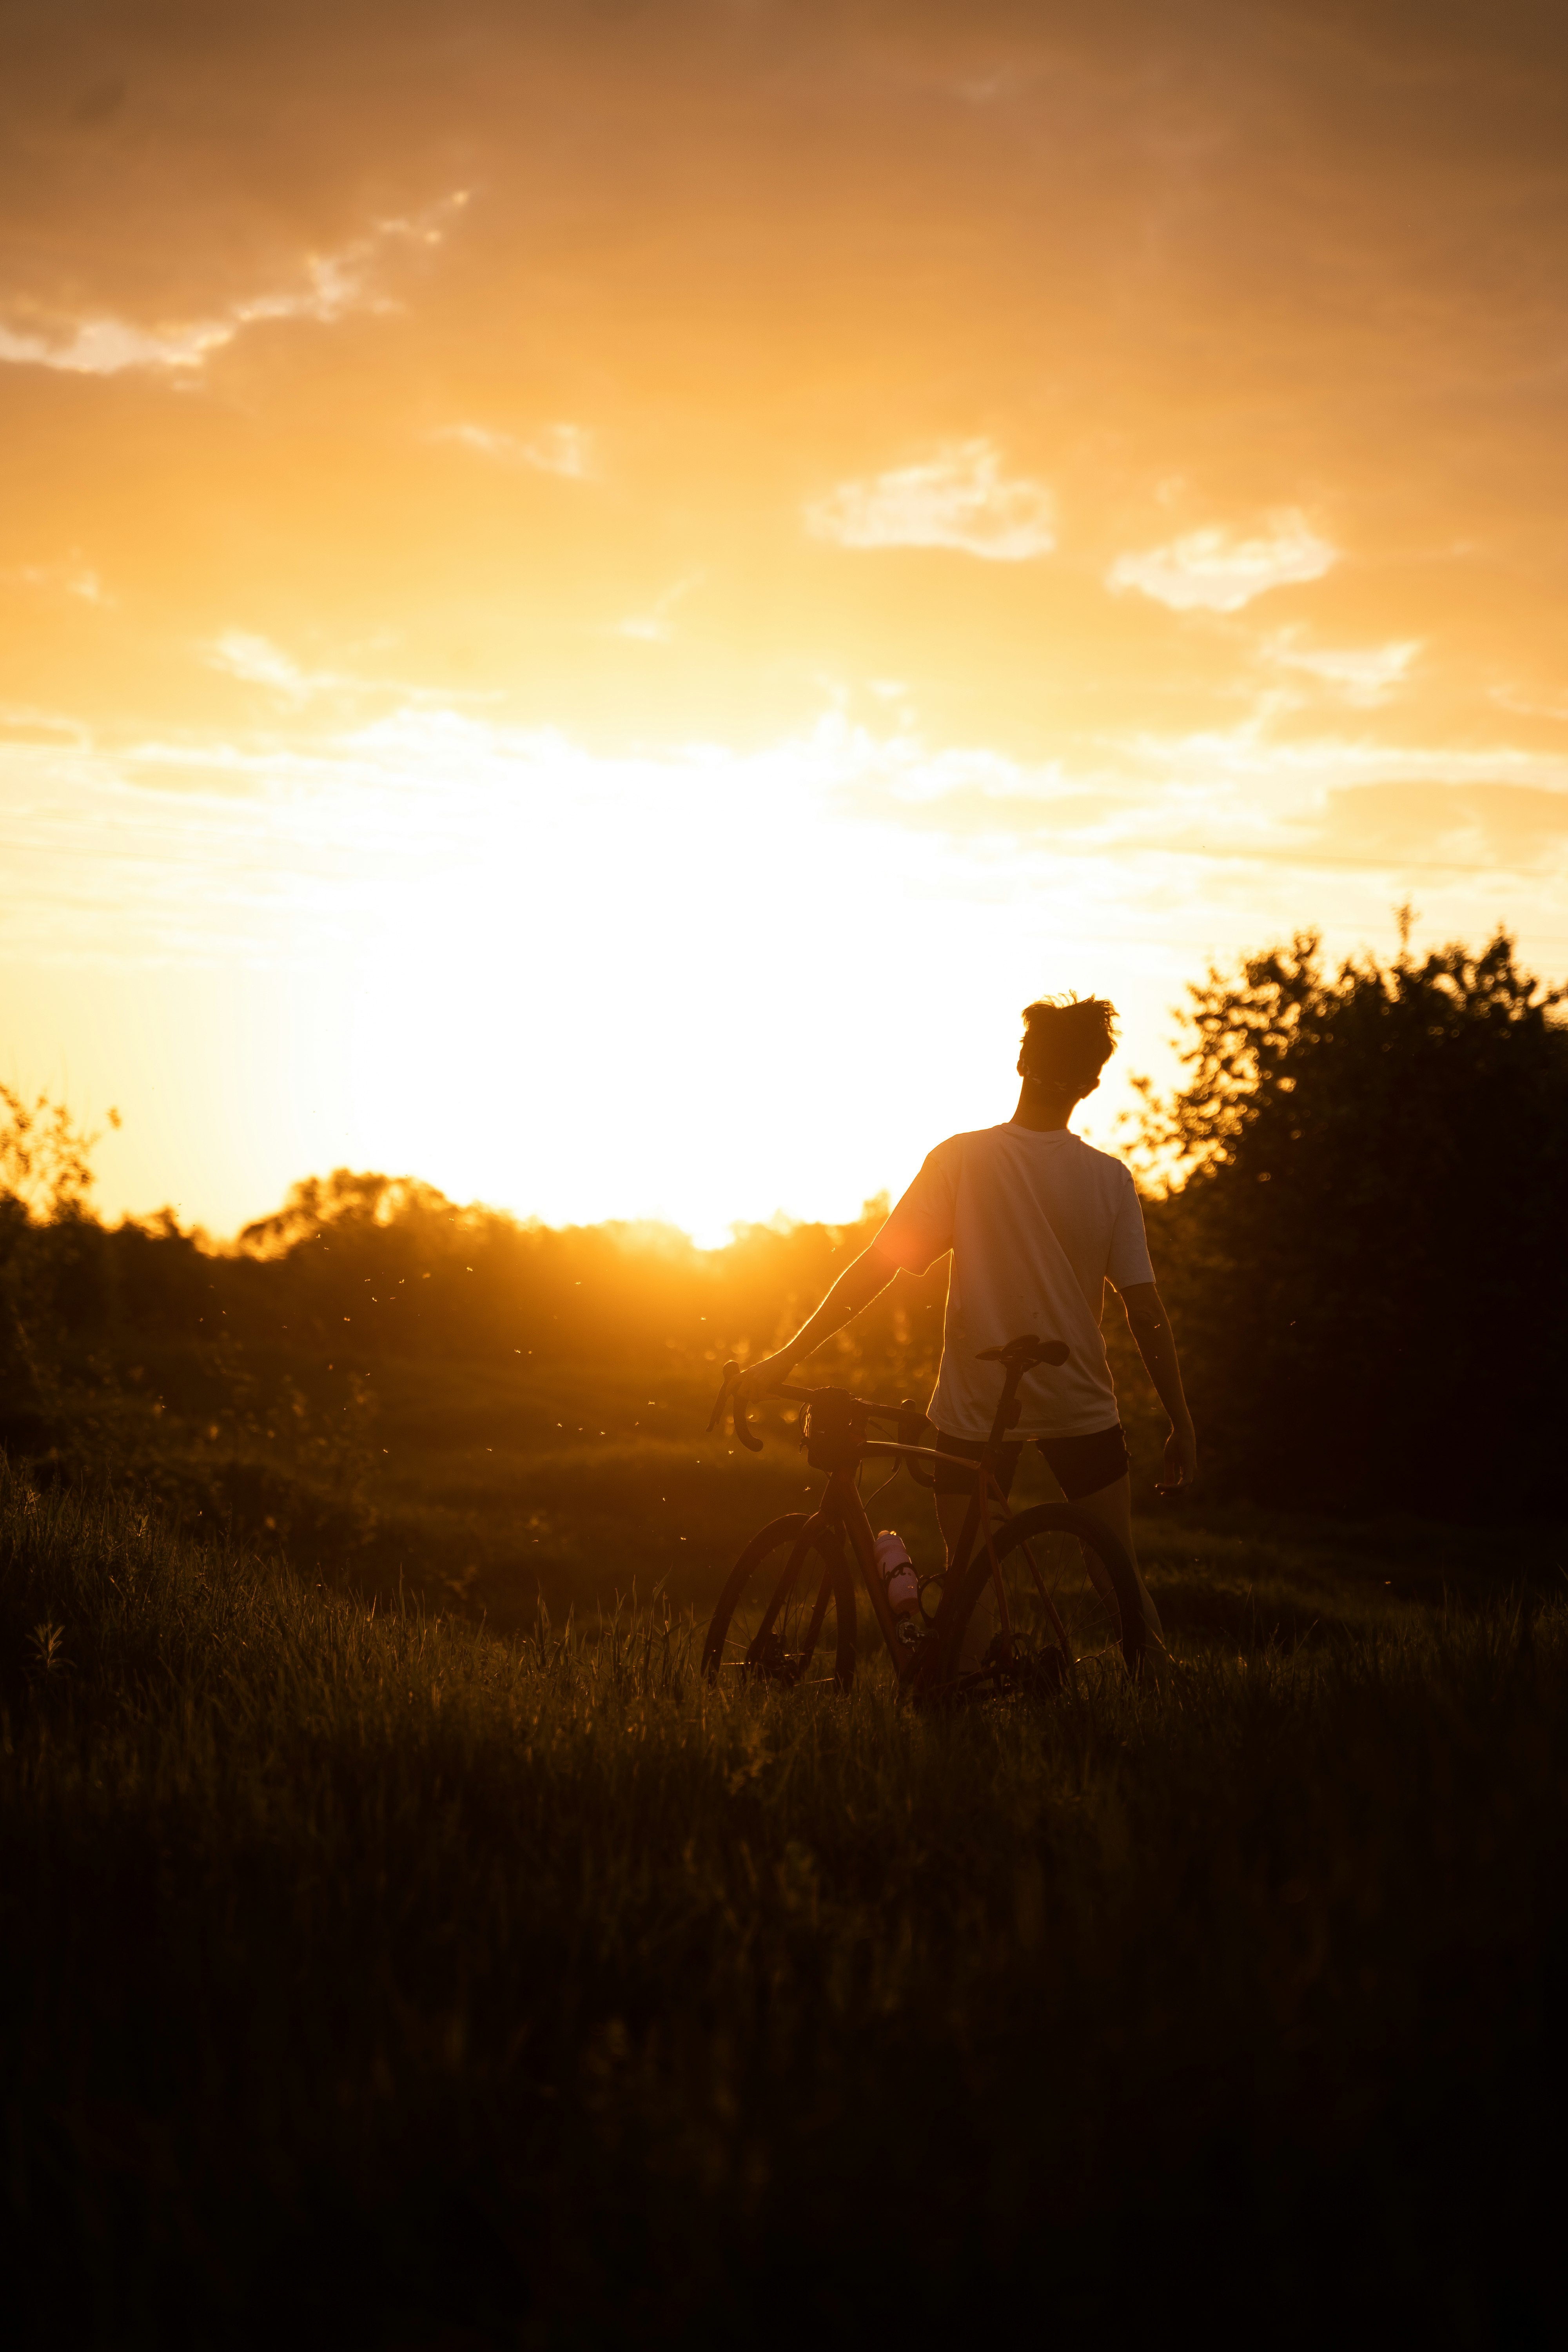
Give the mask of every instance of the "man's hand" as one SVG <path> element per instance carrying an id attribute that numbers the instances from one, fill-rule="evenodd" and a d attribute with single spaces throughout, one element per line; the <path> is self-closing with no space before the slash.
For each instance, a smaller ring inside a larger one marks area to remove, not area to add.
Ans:
<path id="1" fill-rule="evenodd" d="M 1121 1295 L 1129 1326 L 1147 1372 L 1172 1420 L 1164 1452 L 1163 1478 L 1155 1490 L 1163 1495 L 1191 1493 L 1196 1480 L 1197 1464 L 1194 1430 L 1183 1389 L 1173 1335 L 1156 1286 L 1152 1283 L 1130 1286 Z"/>
<path id="2" fill-rule="evenodd" d="M 740 1375 L 730 1393 L 749 1406 L 786 1381 L 794 1366 L 794 1357 L 786 1352 L 779 1352 L 746 1368 Z"/>
<path id="3" fill-rule="evenodd" d="M 1189 1494 L 1195 1485 L 1197 1475 L 1197 1458 L 1194 1425 L 1189 1418 L 1180 1424 L 1173 1423 L 1165 1444 L 1163 1463 L 1163 1478 L 1155 1490 L 1163 1495 Z"/>

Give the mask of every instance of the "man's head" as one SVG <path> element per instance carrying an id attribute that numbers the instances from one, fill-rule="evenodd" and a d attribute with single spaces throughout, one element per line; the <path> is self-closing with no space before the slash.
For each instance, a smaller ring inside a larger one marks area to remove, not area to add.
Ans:
<path id="1" fill-rule="evenodd" d="M 1073 1103 L 1097 1089 L 1103 1066 L 1115 1049 L 1117 1035 L 1115 1007 L 1108 1001 L 1091 997 L 1081 1000 L 1070 997 L 1064 1000 L 1040 1000 L 1024 1009 L 1025 1034 L 1016 1067 L 1026 1085 L 1045 1099 Z"/>

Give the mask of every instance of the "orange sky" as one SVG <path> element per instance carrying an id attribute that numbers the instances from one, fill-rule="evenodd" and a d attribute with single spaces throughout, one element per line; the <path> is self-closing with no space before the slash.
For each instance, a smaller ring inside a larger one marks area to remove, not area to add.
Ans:
<path id="1" fill-rule="evenodd" d="M 662 1213 L 710 1237 L 733 1217 L 849 1211 L 952 1129 L 1006 1115 L 1018 1006 L 1044 990 L 1104 990 L 1125 1008 L 1128 1066 L 1166 1071 L 1167 1008 L 1203 962 L 1315 922 L 1336 950 L 1393 940 L 1392 906 L 1414 898 L 1420 940 L 1512 924 L 1539 969 L 1568 965 L 1568 693 L 1563 504 L 1568 37 L 1544 9 L 1304 5 L 386 5 L 8 8 L 0 24 L 0 1075 L 126 1115 L 100 1156 L 109 1209 L 162 1203 L 228 1231 L 310 1168 L 383 1165 L 552 1219 Z M 1108 1086 L 1089 1124 L 1107 1141 L 1122 1092 Z"/>

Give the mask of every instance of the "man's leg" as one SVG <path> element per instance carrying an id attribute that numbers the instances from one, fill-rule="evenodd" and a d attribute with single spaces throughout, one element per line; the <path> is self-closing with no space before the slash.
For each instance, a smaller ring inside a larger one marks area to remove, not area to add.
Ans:
<path id="1" fill-rule="evenodd" d="M 1130 1474 L 1125 1473 L 1102 1488 L 1072 1499 L 1071 1507 L 1086 1511 L 1104 1522 L 1121 1542 L 1131 1563 L 1149 1633 L 1163 1643 L 1160 1616 L 1139 1568 L 1131 1522 Z M 969 1672 L 983 1655 L 998 1624 L 994 1591 L 988 1587 L 973 1612 L 965 1640 L 960 1669 Z M 973 1490 L 945 1493 L 939 1488 L 934 1498 L 949 1570 L 973 1499 Z M 1084 1549 L 1085 1566 L 1110 1612 L 1119 1618 L 1120 1612 L 1113 1591 L 1096 1554 Z"/>
<path id="2" fill-rule="evenodd" d="M 973 1488 L 968 1494 L 944 1493 L 939 1489 L 934 1497 L 939 1526 L 945 1549 L 945 1565 L 950 1570 L 973 1496 Z"/>

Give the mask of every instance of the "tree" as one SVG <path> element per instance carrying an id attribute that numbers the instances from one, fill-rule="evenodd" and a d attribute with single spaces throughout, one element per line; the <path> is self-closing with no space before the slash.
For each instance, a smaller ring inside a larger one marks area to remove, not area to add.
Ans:
<path id="1" fill-rule="evenodd" d="M 1368 954 L 1326 972 L 1311 932 L 1194 987 L 1185 1016 L 1187 1082 L 1167 1105 L 1152 1107 L 1145 1134 L 1171 1172 L 1165 1199 L 1152 1209 L 1200 1418 L 1224 1484 L 1268 1501 L 1466 1517 L 1561 1512 L 1555 1458 L 1568 1392 L 1568 1254 L 1563 1238 L 1568 1187 L 1568 1036 L 1563 997 L 1519 968 L 1512 940 L 1501 930 L 1479 955 L 1456 944 L 1416 960 L 1403 915 L 1399 954 L 1386 967 Z"/>
<path id="2" fill-rule="evenodd" d="M 35 1433 L 38 1417 L 59 1402 L 58 1345 L 61 1325 L 80 1276 L 90 1223 L 91 1154 L 98 1139 L 78 1129 L 67 1108 L 42 1095 L 32 1100 L 0 1083 L 0 1433 L 14 1438 Z M 120 1114 L 111 1108 L 108 1120 L 118 1129 Z"/>

